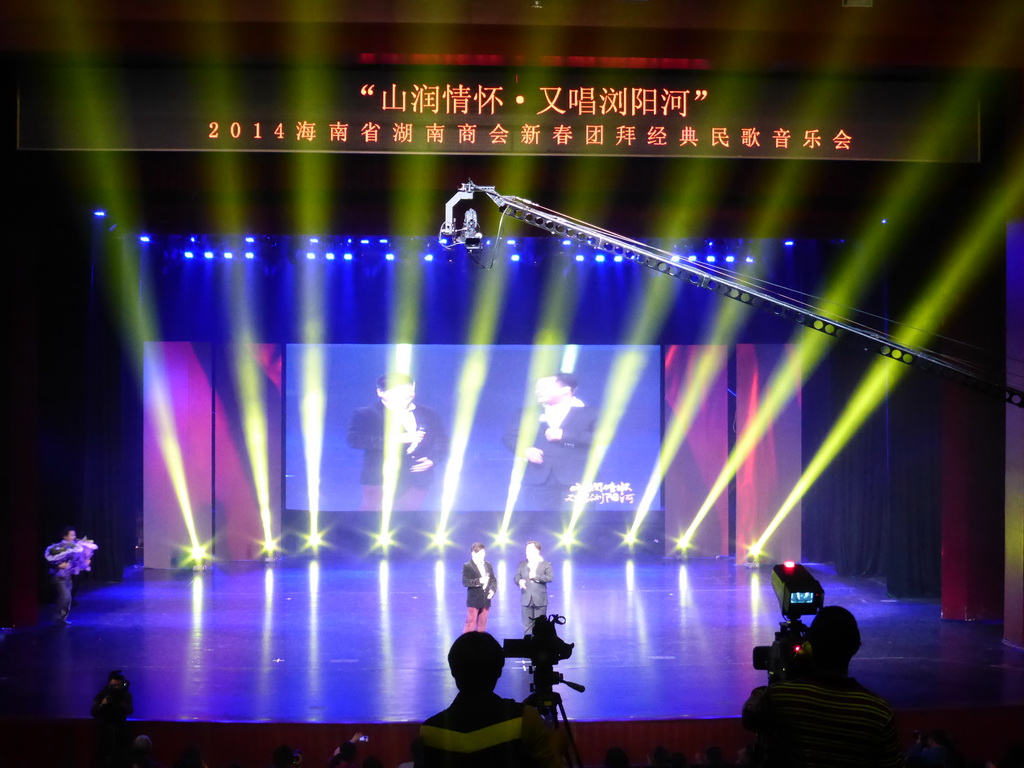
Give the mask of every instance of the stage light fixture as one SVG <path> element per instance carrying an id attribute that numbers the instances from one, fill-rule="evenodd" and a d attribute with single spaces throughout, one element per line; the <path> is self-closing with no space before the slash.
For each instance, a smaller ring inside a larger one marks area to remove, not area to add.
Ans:
<path id="1" fill-rule="evenodd" d="M 227 252 L 224 252 L 223 257 L 228 260 L 233 259 L 233 253 L 229 251 L 225 251 Z"/>
<path id="2" fill-rule="evenodd" d="M 106 211 L 101 210 L 97 210 L 93 212 L 93 215 L 98 218 L 102 218 L 106 216 L 107 215 Z"/>
<path id="3" fill-rule="evenodd" d="M 428 253 L 424 255 L 424 261 L 428 262 L 432 262 L 434 258 L 433 254 Z"/>
<path id="4" fill-rule="evenodd" d="M 147 243 L 151 242 L 151 238 L 146 235 L 142 235 L 139 237 L 139 241 L 143 243 Z"/>
<path id="5" fill-rule="evenodd" d="M 390 252 L 389 252 L 385 254 L 385 259 L 388 261 L 394 261 L 395 259 L 395 254 Z"/>
<path id="6" fill-rule="evenodd" d="M 246 243 L 250 243 L 250 244 L 255 242 L 255 238 L 252 236 L 246 236 L 244 239 Z"/>
<path id="7" fill-rule="evenodd" d="M 582 262 L 586 259 L 585 258 L 582 254 L 577 254 L 575 258 L 576 262 Z"/>
<path id="8" fill-rule="evenodd" d="M 184 258 L 190 259 L 194 258 L 194 252 L 190 251 L 185 251 L 183 254 Z"/>
<path id="9" fill-rule="evenodd" d="M 617 255 L 613 257 L 613 261 L 616 263 L 620 263 L 623 261 L 623 257 L 621 255 Z"/>
<path id="10" fill-rule="evenodd" d="M 244 255 L 246 259 L 250 260 L 254 259 L 254 253 L 251 251 L 246 251 Z"/>
<path id="11" fill-rule="evenodd" d="M 519 262 L 520 260 L 520 255 L 517 253 L 511 255 L 510 260 L 514 262 Z"/>
<path id="12" fill-rule="evenodd" d="M 352 261 L 353 259 L 353 254 L 350 252 L 345 252 L 343 255 L 343 259 L 346 261 Z"/>
<path id="13" fill-rule="evenodd" d="M 308 260 L 313 260 L 317 257 L 315 253 L 310 251 L 305 254 L 307 259 Z"/>
<path id="14" fill-rule="evenodd" d="M 215 257 L 212 251 L 205 251 L 204 254 L 204 258 L 211 260 Z"/>
<path id="15" fill-rule="evenodd" d="M 602 254 L 597 254 L 595 257 L 595 261 L 599 263 L 603 263 L 605 260 L 605 256 Z"/>
<path id="16" fill-rule="evenodd" d="M 335 260 L 335 253 L 331 252 L 327 252 L 326 254 L 325 252 L 325 259 L 329 261 L 331 261 Z"/>

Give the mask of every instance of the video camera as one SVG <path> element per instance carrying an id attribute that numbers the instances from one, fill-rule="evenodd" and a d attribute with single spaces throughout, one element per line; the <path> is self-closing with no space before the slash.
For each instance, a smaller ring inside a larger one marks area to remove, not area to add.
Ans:
<path id="1" fill-rule="evenodd" d="M 780 622 L 780 630 L 775 633 L 775 640 L 771 646 L 756 646 L 753 650 L 753 669 L 768 671 L 768 685 L 797 677 L 805 671 L 802 656 L 797 656 L 805 641 L 808 627 L 801 622 L 800 616 L 816 615 L 823 605 L 824 593 L 822 586 L 803 565 L 788 561 L 774 566 L 772 570 L 772 584 L 782 613 L 786 620 Z"/>
<path id="2" fill-rule="evenodd" d="M 553 685 L 562 683 L 579 692 L 585 692 L 585 686 L 565 679 L 552 668 L 562 660 L 570 658 L 575 644 L 565 642 L 557 636 L 556 625 L 565 623 L 565 617 L 558 615 L 536 617 L 533 629 L 533 634 L 523 639 L 504 639 L 503 644 L 504 658 L 526 658 L 530 660 L 530 671 L 534 675 L 530 687 L 531 693 L 523 702 L 536 708 L 546 723 L 553 728 L 558 728 L 560 722 L 564 724 L 569 756 L 568 765 L 575 768 L 583 767 L 583 763 L 570 728 L 560 694 L 552 690 Z"/>
<path id="3" fill-rule="evenodd" d="M 552 685 L 563 682 L 580 691 L 582 687 L 564 680 L 561 674 L 554 672 L 553 667 L 563 660 L 571 657 L 574 644 L 563 641 L 557 634 L 556 625 L 565 623 L 565 618 L 559 615 L 539 616 L 534 623 L 533 634 L 523 639 L 504 639 L 503 644 L 504 658 L 526 658 L 530 660 L 534 678 L 530 689 L 537 693 L 550 692 Z"/>

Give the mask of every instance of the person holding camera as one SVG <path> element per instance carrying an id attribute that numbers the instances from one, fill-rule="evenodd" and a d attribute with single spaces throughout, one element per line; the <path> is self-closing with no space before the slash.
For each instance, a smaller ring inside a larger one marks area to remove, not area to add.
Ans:
<path id="1" fill-rule="evenodd" d="M 107 682 L 94 697 L 90 713 L 97 723 L 97 766 L 119 765 L 129 745 L 126 724 L 127 717 L 133 713 L 133 699 L 129 689 L 130 683 L 121 670 L 113 670 L 108 675 Z"/>
<path id="2" fill-rule="evenodd" d="M 800 653 L 808 658 L 803 675 L 754 690 L 743 707 L 742 724 L 759 735 L 763 749 L 761 764 L 770 768 L 836 767 L 863 768 L 897 768 L 903 761 L 892 709 L 882 698 L 862 686 L 849 675 L 849 663 L 862 644 L 855 616 L 840 606 L 827 606 L 820 609 L 806 635 L 806 641 Z"/>
<path id="3" fill-rule="evenodd" d="M 493 567 L 486 559 L 486 551 L 483 543 L 477 542 L 471 546 L 471 560 L 463 565 L 462 582 L 467 589 L 467 616 L 462 633 L 486 630 L 487 620 L 492 599 L 496 591 L 497 585 Z"/>
<path id="4" fill-rule="evenodd" d="M 553 569 L 551 563 L 543 559 L 541 552 L 541 543 L 531 539 L 526 546 L 526 560 L 520 562 L 514 580 L 521 590 L 522 617 L 526 636 L 532 635 L 535 622 L 537 618 L 546 614 L 548 604 L 547 591 L 547 584 L 553 580 Z"/>
<path id="5" fill-rule="evenodd" d="M 504 667 L 504 649 L 493 636 L 485 632 L 468 632 L 454 640 L 448 655 L 448 663 L 459 692 L 448 708 L 426 720 L 421 727 L 422 751 L 416 762 L 416 768 L 519 768 L 523 766 L 538 768 L 561 768 L 562 764 L 551 733 L 535 707 L 500 697 L 493 691 Z"/>
<path id="6" fill-rule="evenodd" d="M 70 623 L 67 619 L 72 603 L 72 593 L 73 577 L 84 571 L 91 571 L 91 559 L 98 546 L 88 538 L 78 539 L 75 528 L 67 525 L 61 531 L 62 539 L 46 548 L 44 556 L 49 565 L 50 580 L 54 587 L 56 598 L 54 607 L 58 624 L 66 625 Z"/>

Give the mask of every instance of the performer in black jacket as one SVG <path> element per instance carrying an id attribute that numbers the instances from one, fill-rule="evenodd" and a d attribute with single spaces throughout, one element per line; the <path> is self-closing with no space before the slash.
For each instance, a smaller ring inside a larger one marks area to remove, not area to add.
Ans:
<path id="1" fill-rule="evenodd" d="M 467 617 L 462 633 L 485 631 L 492 598 L 496 592 L 497 584 L 492 565 L 485 560 L 486 552 L 483 543 L 475 542 L 471 548 L 471 560 L 463 565 L 462 582 L 467 589 Z"/>
<path id="2" fill-rule="evenodd" d="M 378 378 L 376 386 L 379 403 L 354 410 L 349 424 L 348 442 L 351 447 L 365 451 L 360 480 L 363 487 L 362 510 L 381 511 L 383 503 L 385 449 L 392 448 L 398 474 L 393 510 L 418 510 L 434 478 L 434 467 L 447 456 L 448 436 L 433 408 L 415 403 L 415 380 L 405 373 L 388 373 Z"/>

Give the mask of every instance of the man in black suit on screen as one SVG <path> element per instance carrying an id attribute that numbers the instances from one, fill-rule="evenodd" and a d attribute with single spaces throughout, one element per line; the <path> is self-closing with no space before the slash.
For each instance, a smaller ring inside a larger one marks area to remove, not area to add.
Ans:
<path id="1" fill-rule="evenodd" d="M 348 441 L 350 447 L 365 451 L 360 479 L 363 488 L 362 509 L 366 511 L 381 511 L 383 503 L 384 467 L 387 447 L 393 451 L 391 456 L 397 468 L 397 482 L 393 510 L 419 510 L 427 491 L 433 482 L 435 466 L 446 457 L 448 448 L 447 434 L 436 412 L 432 408 L 415 402 L 415 380 L 407 373 L 387 373 L 378 378 L 376 384 L 377 403 L 354 410 L 349 424 Z"/>

